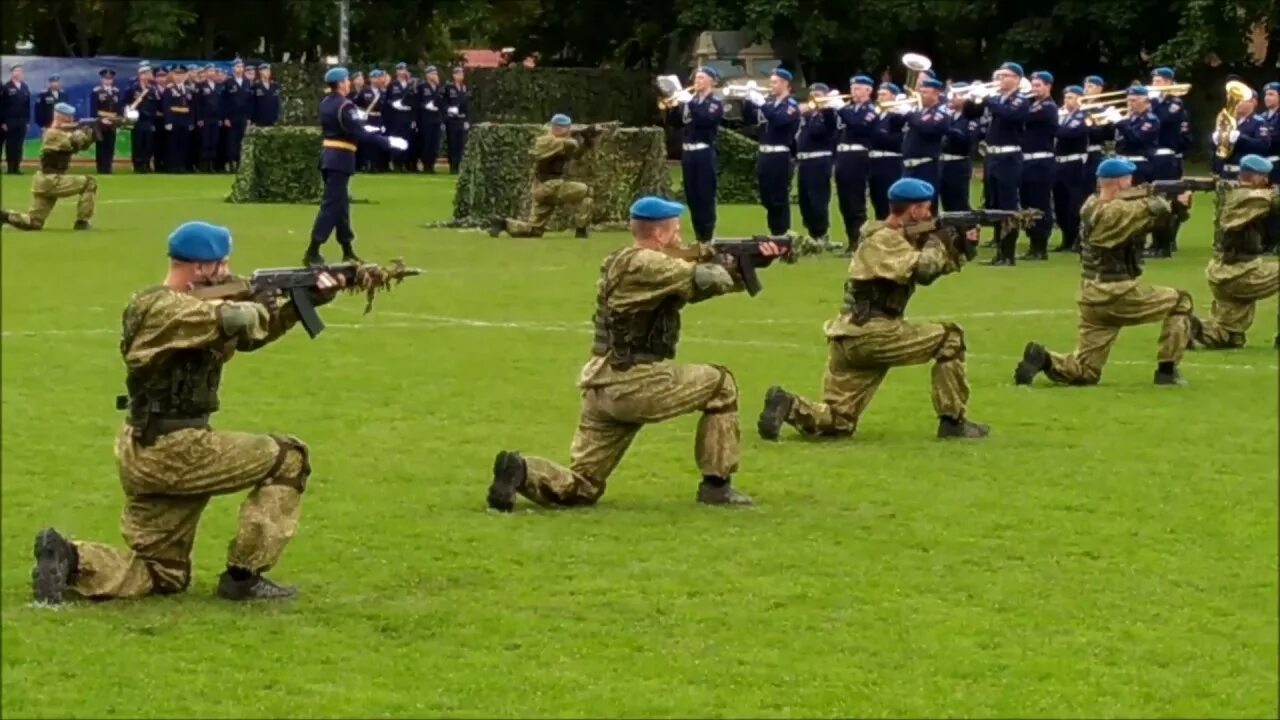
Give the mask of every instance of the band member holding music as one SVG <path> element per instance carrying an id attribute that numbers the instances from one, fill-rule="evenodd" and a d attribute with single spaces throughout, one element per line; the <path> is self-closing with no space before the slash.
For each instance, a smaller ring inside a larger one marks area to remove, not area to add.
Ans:
<path id="1" fill-rule="evenodd" d="M 972 160 L 976 143 L 980 136 L 980 113 L 968 107 L 966 101 L 968 83 L 952 84 L 952 93 L 947 111 L 947 130 L 942 142 L 940 158 L 941 171 L 940 198 L 942 210 L 950 212 L 970 210 L 970 188 L 972 177 Z"/>
<path id="2" fill-rule="evenodd" d="M 1118 117 L 1119 111 L 1110 114 L 1107 119 L 1114 123 L 1116 134 L 1115 155 L 1133 162 L 1136 168 L 1133 174 L 1133 185 L 1148 183 L 1153 179 L 1152 174 L 1151 159 L 1155 154 L 1160 133 L 1160 120 L 1151 110 L 1149 94 L 1145 86 L 1130 86 L 1126 91 L 1127 109 L 1127 116 Z"/>
<path id="3" fill-rule="evenodd" d="M 1086 122 L 1086 113 L 1080 109 L 1080 100 L 1085 91 L 1080 85 L 1071 85 L 1064 88 L 1063 106 L 1059 111 L 1055 150 L 1055 174 L 1053 195 L 1054 213 L 1061 232 L 1061 243 L 1055 248 L 1055 252 L 1079 251 L 1080 210 L 1086 198 L 1091 194 L 1092 184 L 1085 173 L 1091 129 Z"/>
<path id="4" fill-rule="evenodd" d="M 1014 62 L 1004 62 L 996 72 L 997 89 L 992 93 L 983 85 L 974 86 L 970 92 L 973 102 L 985 103 L 991 117 L 986 136 L 986 151 L 984 163 L 984 172 L 991 182 L 990 192 L 987 198 L 987 209 L 1020 210 L 1020 191 L 1022 171 L 1022 138 L 1030 100 L 1019 91 L 1019 85 L 1025 74 L 1022 66 Z M 988 264 L 992 266 L 1012 266 L 1016 264 L 1015 254 L 1018 231 L 1010 228 L 998 236 L 997 254 Z"/>
<path id="5" fill-rule="evenodd" d="M 757 168 L 758 187 L 762 206 L 766 209 L 768 229 L 771 235 L 784 235 L 790 231 L 791 217 L 789 194 L 791 179 L 791 154 L 800 118 L 799 105 L 791 94 L 792 72 L 778 67 L 770 76 L 770 99 L 766 102 L 764 96 L 753 90 L 748 96 L 743 108 L 743 118 L 746 123 L 757 122 L 761 127 L 758 143 Z"/>
<path id="6" fill-rule="evenodd" d="M 1031 73 L 1031 99 L 1028 107 L 1021 144 L 1023 165 L 1019 190 L 1021 207 L 1040 210 L 1042 214 L 1028 230 L 1029 249 L 1022 260 L 1048 260 L 1048 245 L 1054 226 L 1052 197 L 1056 166 L 1054 149 L 1059 123 L 1059 110 L 1052 97 L 1053 74 L 1042 70 Z"/>
<path id="7" fill-rule="evenodd" d="M 902 143 L 903 163 L 903 176 L 923 180 L 936 188 L 941 185 L 941 172 L 940 161 L 943 139 L 950 126 L 950 116 L 940 101 L 945 85 L 937 79 L 925 77 L 918 84 L 920 107 L 907 113 L 905 122 L 906 128 Z M 935 212 L 939 198 L 936 193 L 931 201 Z"/>
<path id="8" fill-rule="evenodd" d="M 829 249 L 829 243 L 831 184 L 833 165 L 833 150 L 838 129 L 835 111 L 829 107 L 818 107 L 830 89 L 825 83 L 815 83 L 810 88 L 810 97 L 819 99 L 817 103 L 807 103 L 803 106 L 797 138 L 797 188 L 801 218 L 808 234 L 821 250 Z"/>
<path id="9" fill-rule="evenodd" d="M 875 220 L 883 220 L 888 217 L 890 210 L 888 196 L 888 188 L 904 175 L 902 154 L 903 132 L 907 114 L 911 109 L 899 86 L 891 82 L 884 82 L 879 86 L 877 100 L 879 105 L 890 107 L 880 115 L 872 141 L 868 187 Z"/>
<path id="10" fill-rule="evenodd" d="M 1096 171 L 1103 158 L 1106 142 L 1114 141 L 1114 129 L 1105 124 L 1098 124 L 1090 127 L 1085 172 L 1087 187 L 1086 197 L 1091 194 L 1096 184 Z M 1091 75 L 1085 78 L 1083 86 L 1084 92 L 1083 102 L 1087 103 L 1091 97 L 1103 93 L 1106 84 L 1100 75 Z"/>
<path id="11" fill-rule="evenodd" d="M 1157 147 L 1151 159 L 1151 175 L 1153 180 L 1176 180 L 1183 176 L 1183 154 L 1191 145 L 1189 117 L 1183 98 L 1175 95 L 1164 96 L 1160 89 L 1175 84 L 1175 72 L 1169 67 L 1159 67 L 1152 72 L 1149 94 L 1152 104 L 1152 111 L 1160 121 L 1160 130 L 1157 140 Z M 1179 219 L 1182 215 L 1177 198 L 1171 200 L 1175 205 L 1173 216 L 1168 224 L 1154 230 L 1152 234 L 1152 245 L 1146 254 L 1150 257 L 1168 258 L 1176 248 L 1176 236 L 1181 223 Z"/>
<path id="12" fill-rule="evenodd" d="M 835 158 L 835 179 L 839 209 L 845 226 L 849 252 L 856 248 L 862 227 L 866 220 L 867 187 L 869 175 L 869 153 L 878 121 L 877 110 L 871 96 L 876 83 L 869 76 L 858 74 L 850 78 L 850 102 L 836 111 L 837 127 L 840 131 Z"/>
<path id="13" fill-rule="evenodd" d="M 1230 156 L 1225 160 L 1218 159 L 1215 154 L 1216 172 L 1222 179 L 1235 180 L 1238 176 L 1240 169 L 1240 159 L 1247 155 L 1254 154 L 1266 157 L 1271 145 L 1271 129 L 1262 116 L 1255 113 L 1257 106 L 1257 94 L 1252 92 L 1249 96 L 1239 101 L 1235 109 L 1237 128 L 1231 131 L 1227 138 L 1221 138 L 1219 131 L 1215 129 L 1211 137 L 1215 147 L 1222 141 L 1230 145 L 1232 149 Z"/>
<path id="14" fill-rule="evenodd" d="M 667 110 L 668 123 L 683 128 L 681 164 L 683 189 L 697 243 L 709 243 L 713 237 L 717 219 L 717 139 L 724 112 L 723 101 L 713 93 L 720 76 L 712 66 L 702 66 L 694 74 L 693 91 L 682 90 L 677 96 L 678 103 Z"/>

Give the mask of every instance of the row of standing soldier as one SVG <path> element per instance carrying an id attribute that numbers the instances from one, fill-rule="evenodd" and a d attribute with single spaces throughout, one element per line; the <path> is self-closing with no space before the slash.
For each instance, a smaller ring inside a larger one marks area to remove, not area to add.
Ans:
<path id="1" fill-rule="evenodd" d="M 449 83 L 441 83 L 438 69 L 435 65 L 426 66 L 423 80 L 413 80 L 405 62 L 396 64 L 394 80 L 380 69 L 371 69 L 367 78 L 359 71 L 351 72 L 348 98 L 367 114 L 367 122 L 389 136 L 402 138 L 410 145 L 406 153 L 387 154 L 376 144 L 365 142 L 360 145 L 357 162 L 360 170 L 370 172 L 419 172 L 434 173 L 444 139 L 450 173 L 458 173 L 469 129 L 469 94 L 462 66 L 453 66 Z"/>

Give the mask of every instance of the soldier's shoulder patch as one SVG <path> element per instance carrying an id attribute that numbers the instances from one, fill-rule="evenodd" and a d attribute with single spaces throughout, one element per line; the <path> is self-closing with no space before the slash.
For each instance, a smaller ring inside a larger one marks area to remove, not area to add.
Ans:
<path id="1" fill-rule="evenodd" d="M 1019 95 L 1015 95 L 1009 99 L 1009 104 L 1015 107 L 1019 107 L 1026 104 L 1026 99 Z"/>
<path id="2" fill-rule="evenodd" d="M 1068 127 L 1073 127 L 1071 128 L 1077 127 L 1081 125 L 1081 121 L 1078 119 L 1073 119 L 1068 123 Z"/>
<path id="3" fill-rule="evenodd" d="M 873 111 L 868 111 L 865 116 L 865 120 L 869 122 L 876 120 L 877 114 Z"/>
<path id="4" fill-rule="evenodd" d="M 1258 135 L 1261 137 L 1267 137 L 1270 133 L 1270 129 L 1268 125 L 1263 125 L 1259 128 Z"/>
<path id="5" fill-rule="evenodd" d="M 976 120 L 972 120 L 968 122 L 968 130 L 973 131 L 977 129 L 979 124 Z"/>
<path id="6" fill-rule="evenodd" d="M 796 114 L 797 110 L 797 106 L 793 104 L 789 104 L 786 109 L 787 115 L 792 115 Z"/>

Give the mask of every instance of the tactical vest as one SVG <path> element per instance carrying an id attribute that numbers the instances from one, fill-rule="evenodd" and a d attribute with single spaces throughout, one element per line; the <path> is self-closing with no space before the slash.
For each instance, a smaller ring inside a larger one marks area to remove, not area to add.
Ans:
<path id="1" fill-rule="evenodd" d="M 847 280 L 845 284 L 845 294 L 842 312 L 851 316 L 854 324 L 860 326 L 873 318 L 898 318 L 902 316 L 909 300 L 914 291 L 914 283 L 904 285 L 882 278 L 869 280 Z"/>
<path id="2" fill-rule="evenodd" d="M 1270 213 L 1270 203 L 1260 207 L 1256 197 L 1247 197 L 1235 192 L 1239 186 L 1222 181 L 1219 185 L 1218 202 L 1216 213 L 1214 248 L 1225 264 L 1237 264 L 1251 261 L 1263 254 L 1263 240 L 1267 232 Z M 1224 229 L 1223 224 L 1232 225 Z"/>
<path id="3" fill-rule="evenodd" d="M 1095 246 L 1089 242 L 1092 226 L 1092 215 L 1082 214 L 1080 227 L 1082 278 L 1102 282 L 1121 282 L 1138 278 L 1142 274 L 1141 261 L 1141 252 L 1142 238 L 1132 239 L 1111 247 Z"/>
<path id="4" fill-rule="evenodd" d="M 638 364 L 651 363 L 674 358 L 679 338 L 681 325 L 680 312 L 686 301 L 678 296 L 669 296 L 652 310 L 623 312 L 609 308 L 607 301 L 623 274 L 610 283 L 609 278 L 610 269 L 623 250 L 609 256 L 602 265 L 600 287 L 597 299 L 597 306 L 593 319 L 595 334 L 592 350 L 593 356 L 609 358 L 609 366 L 616 370 L 626 370 Z"/>
<path id="5" fill-rule="evenodd" d="M 543 182 L 554 179 L 559 179 L 564 176 L 568 158 L 565 153 L 560 152 L 548 158 L 540 159 L 535 161 L 535 177 L 538 182 Z"/>
<path id="6" fill-rule="evenodd" d="M 72 153 L 65 151 L 58 151 L 43 149 L 40 160 L 40 171 L 47 174 L 65 174 L 69 169 Z"/>
<path id="7" fill-rule="evenodd" d="M 129 369 L 126 376 L 127 403 L 128 423 L 134 430 L 134 435 L 148 446 L 160 434 L 185 427 L 207 426 L 208 416 L 219 409 L 218 391 L 224 360 L 222 353 L 207 348 L 159 352 L 152 363 L 143 367 Z M 150 307 L 147 297 L 166 290 L 158 288 L 143 293 L 126 308 L 122 319 L 123 331 L 120 348 L 122 356 L 127 355 L 138 330 Z"/>

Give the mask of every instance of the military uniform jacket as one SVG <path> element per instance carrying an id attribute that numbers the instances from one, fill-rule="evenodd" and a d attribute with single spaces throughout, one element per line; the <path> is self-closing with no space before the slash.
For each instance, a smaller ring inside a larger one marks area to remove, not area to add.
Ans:
<path id="1" fill-rule="evenodd" d="M 1087 155 L 1090 129 L 1086 123 L 1086 113 L 1081 111 L 1061 113 L 1058 119 L 1055 153 L 1058 157 L 1071 157 L 1077 155 Z"/>
<path id="2" fill-rule="evenodd" d="M 31 107 L 30 90 L 26 83 L 15 83 L 10 79 L 3 86 L 0 96 L 0 120 L 9 125 L 24 125 L 29 121 L 31 114 Z"/>
<path id="3" fill-rule="evenodd" d="M 990 117 L 985 135 L 985 141 L 988 148 L 1005 147 L 1022 147 L 1022 138 L 1029 109 L 1029 99 L 1024 95 L 1015 91 L 1008 95 L 993 95 L 984 100 Z"/>
<path id="4" fill-rule="evenodd" d="M 1153 113 L 1148 112 L 1131 116 L 1123 121 L 1115 124 L 1116 134 L 1116 143 L 1115 150 L 1117 155 L 1129 158 L 1149 158 L 1155 154 L 1160 133 L 1160 119 Z"/>
<path id="5" fill-rule="evenodd" d="M 252 95 L 252 111 L 251 120 L 256 126 L 268 127 L 276 125 L 279 121 L 280 111 L 279 84 L 273 82 L 269 83 L 258 81 L 253 84 Z"/>
<path id="6" fill-rule="evenodd" d="M 1261 115 L 1254 114 L 1239 122 L 1237 129 L 1240 135 L 1233 147 L 1232 153 L 1226 164 L 1238 165 L 1241 158 L 1249 154 L 1267 155 L 1271 145 L 1271 128 Z"/>
<path id="7" fill-rule="evenodd" d="M 146 131 L 154 129 L 160 107 L 162 91 L 155 83 L 144 87 L 140 82 L 132 85 L 124 94 L 122 101 L 122 106 L 127 107 L 132 106 L 139 96 L 143 96 L 136 106 L 138 117 L 134 124 L 135 129 Z"/>
<path id="8" fill-rule="evenodd" d="M 121 113 L 121 102 L 119 90 L 116 86 L 106 86 L 101 85 L 93 87 L 90 97 L 90 114 L 98 118 L 117 119 Z"/>
<path id="9" fill-rule="evenodd" d="M 34 111 L 36 125 L 42 128 L 47 128 L 52 122 L 54 112 L 53 109 L 56 104 L 63 101 L 65 95 L 64 91 L 48 89 L 37 96 Z"/>
<path id="10" fill-rule="evenodd" d="M 319 165 L 321 169 L 354 174 L 356 167 L 356 150 L 359 142 L 370 142 L 378 144 L 384 149 L 390 150 L 389 138 L 364 129 L 365 122 L 359 120 L 355 117 L 356 105 L 337 93 L 329 93 L 321 100 L 319 112 L 322 132 L 322 151 Z"/>
<path id="11" fill-rule="evenodd" d="M 878 122 L 879 116 L 874 103 L 849 104 L 836 111 L 837 127 L 840 132 L 838 144 L 849 146 L 859 146 L 863 149 L 871 149 Z"/>
<path id="12" fill-rule="evenodd" d="M 936 160 L 940 157 L 943 139 L 950 125 L 946 108 L 941 103 L 929 108 L 922 108 L 908 114 L 905 122 L 906 129 L 903 141 L 903 154 L 905 158 L 931 158 Z"/>
<path id="13" fill-rule="evenodd" d="M 1253 271 L 1268 261 L 1263 258 L 1263 237 L 1267 231 L 1266 224 L 1268 219 L 1280 216 L 1280 189 L 1273 187 L 1256 188 L 1223 186 L 1220 183 L 1218 215 L 1213 257 L 1206 268 L 1205 275 L 1211 286 L 1231 281 Z"/>
<path id="14" fill-rule="evenodd" d="M 387 104 L 387 99 L 379 89 L 370 86 L 366 86 L 356 93 L 352 99 L 355 106 L 369 114 L 365 124 L 381 128 L 385 127 L 384 118 L 386 113 L 392 111 Z"/>
<path id="15" fill-rule="evenodd" d="M 1034 99 L 1028 105 L 1021 143 L 1021 148 L 1024 154 L 1054 153 L 1055 139 L 1059 128 L 1058 115 L 1058 105 L 1050 98 Z"/>
<path id="16" fill-rule="evenodd" d="M 443 92 L 446 111 L 445 122 L 463 122 L 467 120 L 469 109 L 469 94 L 466 84 L 460 85 L 450 82 L 445 84 Z M 454 108 L 455 112 L 450 112 L 448 108 Z"/>
<path id="17" fill-rule="evenodd" d="M 900 154 L 902 150 L 904 135 L 903 129 L 907 120 L 907 115 L 899 113 L 883 113 L 878 118 L 872 138 L 872 149 L 889 153 Z"/>
<path id="18" fill-rule="evenodd" d="M 46 174 L 62 174 L 68 171 L 72 155 L 94 145 L 94 135 L 87 130 L 62 127 L 50 127 L 43 131 L 40 164 L 40 172 Z"/>
<path id="19" fill-rule="evenodd" d="M 802 114 L 796 140 L 798 153 L 829 152 L 834 150 L 835 140 L 837 133 L 837 122 L 834 110 L 830 109 L 824 109 L 816 112 Z"/>
<path id="20" fill-rule="evenodd" d="M 967 116 L 962 111 L 952 110 L 948 112 L 949 119 L 946 133 L 943 139 L 941 153 L 946 156 L 971 158 L 976 141 L 980 135 L 979 119 Z"/>
<path id="21" fill-rule="evenodd" d="M 744 104 L 743 114 L 746 122 L 755 122 L 761 126 L 758 142 L 762 146 L 784 147 L 793 148 L 800 119 L 799 105 L 791 96 L 781 100 L 770 100 L 760 107 L 749 101 Z"/>
<path id="22" fill-rule="evenodd" d="M 195 119 L 196 123 L 213 124 L 219 124 L 224 119 L 223 112 L 223 102 L 222 98 L 223 88 L 213 81 L 206 81 L 198 85 L 195 90 Z"/>
<path id="23" fill-rule="evenodd" d="M 170 126 L 174 129 L 189 129 L 194 126 L 191 109 L 191 98 L 185 85 L 172 85 L 164 91 L 162 98 L 162 114 L 165 125 Z"/>
<path id="24" fill-rule="evenodd" d="M 417 85 L 413 104 L 415 108 L 417 121 L 420 127 L 433 124 L 437 125 L 442 124 L 446 108 L 443 87 L 432 85 L 424 80 Z"/>
<path id="25" fill-rule="evenodd" d="M 250 82 L 246 79 L 231 77 L 224 82 L 222 90 L 222 117 L 237 123 L 247 122 L 250 116 L 252 99 Z"/>
<path id="26" fill-rule="evenodd" d="M 395 129 L 410 125 L 414 118 L 414 98 L 415 89 L 412 83 L 393 80 L 385 90 L 382 103 L 388 128 Z M 394 107 L 397 100 L 408 109 L 406 110 L 399 110 Z"/>
<path id="27" fill-rule="evenodd" d="M 1173 96 L 1164 98 L 1153 105 L 1153 112 L 1160 121 L 1160 129 L 1157 141 L 1157 148 L 1171 150 L 1176 154 L 1180 155 L 1190 148 L 1192 139 L 1189 124 L 1189 116 L 1182 98 Z"/>
<path id="28" fill-rule="evenodd" d="M 1107 304 L 1129 292 L 1139 283 L 1138 277 L 1141 273 L 1139 257 L 1147 234 L 1169 218 L 1172 212 L 1170 204 L 1160 196 L 1120 197 L 1102 203 L 1099 195 L 1095 194 L 1087 198 L 1081 209 L 1082 277 L 1077 294 L 1077 303 L 1084 305 Z M 1103 277 L 1098 273 L 1114 272 L 1116 263 L 1123 262 L 1123 254 L 1130 253 L 1126 274 L 1114 278 Z"/>
<path id="29" fill-rule="evenodd" d="M 687 144 L 706 144 L 714 148 L 723 116 L 723 102 L 713 94 L 706 97 L 695 96 L 687 103 L 671 108 L 667 112 L 668 122 L 677 127 L 683 127 L 683 142 Z"/>

